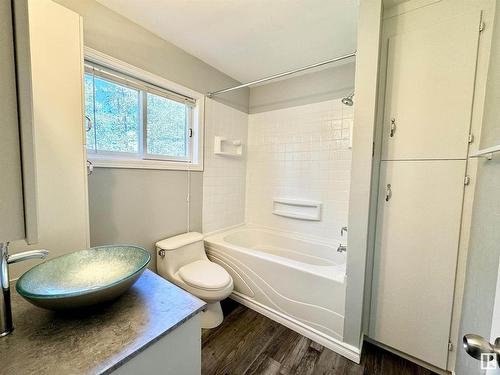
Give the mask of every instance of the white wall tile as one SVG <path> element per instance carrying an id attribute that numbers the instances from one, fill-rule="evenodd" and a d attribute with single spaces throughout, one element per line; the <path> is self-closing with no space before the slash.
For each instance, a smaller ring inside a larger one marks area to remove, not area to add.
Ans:
<path id="1" fill-rule="evenodd" d="M 245 219 L 245 190 L 248 123 L 248 114 L 239 111 L 210 99 L 207 99 L 205 110 L 205 152 L 203 186 L 203 232 L 206 233 L 243 223 Z M 214 136 L 221 136 L 231 140 L 241 140 L 243 147 L 243 156 L 239 158 L 228 157 L 214 154 Z"/>
<path id="2" fill-rule="evenodd" d="M 249 115 L 246 191 L 246 222 L 332 240 L 340 241 L 340 228 L 347 224 L 351 160 L 351 152 L 349 146 L 353 114 L 352 107 L 346 107 L 339 99 Z M 322 201 L 323 205 L 322 220 L 318 222 L 304 221 L 272 215 L 273 197 Z"/>

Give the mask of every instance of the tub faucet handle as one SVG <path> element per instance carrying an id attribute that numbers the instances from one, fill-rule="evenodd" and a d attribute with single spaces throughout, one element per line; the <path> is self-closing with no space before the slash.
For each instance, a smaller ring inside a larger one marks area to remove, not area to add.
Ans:
<path id="1" fill-rule="evenodd" d="M 338 249 L 337 247 L 337 252 L 342 253 L 342 252 L 346 252 L 347 250 L 347 246 L 345 245 L 339 244 Z"/>
<path id="2" fill-rule="evenodd" d="M 348 230 L 348 227 L 347 226 L 343 226 L 341 229 L 340 233 L 342 237 Z"/>

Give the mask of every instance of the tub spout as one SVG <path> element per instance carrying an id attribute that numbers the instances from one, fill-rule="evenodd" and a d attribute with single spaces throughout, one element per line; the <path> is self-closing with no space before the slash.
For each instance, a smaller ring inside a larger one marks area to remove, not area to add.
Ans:
<path id="1" fill-rule="evenodd" d="M 342 252 L 346 252 L 347 250 L 347 246 L 345 245 L 339 244 L 338 249 L 337 247 L 337 252 L 342 253 Z"/>

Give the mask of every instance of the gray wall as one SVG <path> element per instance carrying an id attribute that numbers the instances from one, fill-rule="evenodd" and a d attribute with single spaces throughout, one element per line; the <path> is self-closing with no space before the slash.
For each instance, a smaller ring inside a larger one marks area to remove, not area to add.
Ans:
<path id="1" fill-rule="evenodd" d="M 181 171 L 95 168 L 94 174 L 89 177 L 89 197 L 91 246 L 114 243 L 128 243 L 137 244 L 148 249 L 153 253 L 155 242 L 166 237 L 187 231 L 187 172 Z M 238 82 L 198 59 L 100 4 L 94 0 L 54 0 L 62 5 L 73 10 L 83 16 L 84 38 L 85 45 L 133 65 L 202 93 L 238 84 Z M 191 230 L 201 231 L 202 197 L 202 172 L 192 172 L 190 223 Z M 216 99 L 246 112 L 248 111 L 249 89 L 239 91 Z M 155 269 L 155 256 L 150 268 Z"/>
<path id="2" fill-rule="evenodd" d="M 122 243 L 135 244 L 153 251 L 155 242 L 169 236 L 187 231 L 187 224 L 188 212 L 186 200 L 188 192 L 188 174 L 183 171 L 99 168 L 95 168 L 93 174 L 89 177 L 90 225 L 91 245 L 97 245 L 115 243 Z M 190 230 L 201 231 L 202 191 L 202 172 L 190 172 Z M 156 260 L 154 255 L 153 260 L 150 268 L 155 269 Z"/>
<path id="3" fill-rule="evenodd" d="M 490 162 L 480 158 L 478 172 L 478 177 L 475 194 L 470 243 L 468 255 L 467 268 L 460 333 L 460 338 L 467 333 L 476 333 L 489 339 L 490 334 L 500 254 L 500 158 L 497 154 Z M 488 77 L 483 126 L 481 137 L 481 148 L 500 144 L 500 6 L 497 4 Z M 484 373 L 479 368 L 479 362 L 468 356 L 463 350 L 459 350 L 455 372 L 459 375 L 471 375 Z M 461 341 L 456 344 L 461 348 Z"/>
<path id="4" fill-rule="evenodd" d="M 348 94 L 353 91 L 354 86 L 355 66 L 354 62 L 344 64 L 335 66 L 310 73 L 250 88 L 250 96 L 249 113 L 255 113 L 262 112 L 295 106 L 308 104 L 341 97 Z"/>

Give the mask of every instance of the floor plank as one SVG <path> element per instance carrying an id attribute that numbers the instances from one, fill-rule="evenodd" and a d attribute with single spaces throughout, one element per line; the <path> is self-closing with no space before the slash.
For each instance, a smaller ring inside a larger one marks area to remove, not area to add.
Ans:
<path id="1" fill-rule="evenodd" d="M 264 374 L 269 375 L 278 375 L 282 364 L 263 354 L 261 354 L 252 364 L 245 373 L 247 375 L 260 375 Z"/>
<path id="2" fill-rule="evenodd" d="M 322 351 L 317 350 L 313 345 L 312 341 L 310 345 L 309 345 L 305 354 L 302 358 L 298 365 L 293 373 L 299 375 L 312 375 L 314 371 L 316 364 L 318 361 Z"/>
<path id="3" fill-rule="evenodd" d="M 209 330 L 203 330 L 202 337 L 202 375 L 393 375 L 435 375 L 434 373 L 369 343 L 365 343 L 362 359 L 359 365 L 349 360 L 297 333 L 241 305 L 232 302 L 224 307 L 225 315 L 224 321 L 219 327 Z"/>

